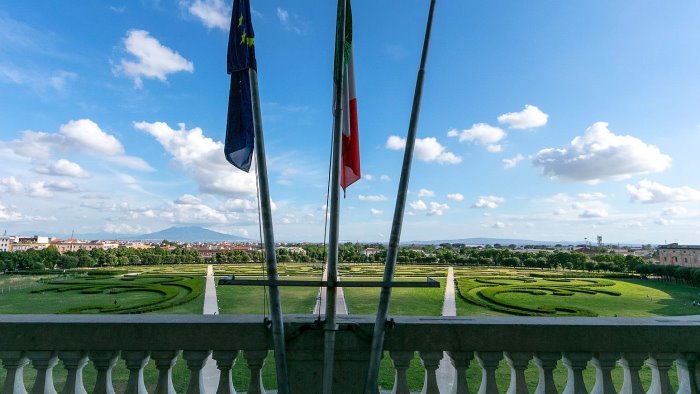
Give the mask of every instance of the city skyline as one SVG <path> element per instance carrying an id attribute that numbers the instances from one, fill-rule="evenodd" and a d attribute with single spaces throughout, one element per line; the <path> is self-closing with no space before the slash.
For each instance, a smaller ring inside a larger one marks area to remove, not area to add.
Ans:
<path id="1" fill-rule="evenodd" d="M 699 55 L 689 50 L 700 38 L 700 29 L 694 17 L 700 5 L 689 1 L 667 4 L 610 4 L 601 0 L 580 4 L 524 4 L 512 1 L 501 4 L 438 2 L 402 241 L 482 237 L 547 241 L 592 239 L 602 234 L 605 242 L 700 244 L 700 179 L 691 175 L 700 165 L 700 117 L 694 104 L 700 102 Z M 0 232 L 92 233 L 143 234 L 178 225 L 196 225 L 256 240 L 258 234 L 254 175 L 242 173 L 224 161 L 223 146 L 228 88 L 225 59 L 231 3 L 220 0 L 141 1 L 92 4 L 47 3 L 39 14 L 30 3 L 0 5 L 0 162 Z M 276 238 L 280 240 L 322 242 L 330 133 L 335 3 L 253 1 L 253 17 Z M 354 48 L 363 179 L 350 187 L 341 203 L 340 239 L 387 242 L 428 2 L 411 1 L 399 11 L 391 3 L 354 0 L 353 5 Z"/>

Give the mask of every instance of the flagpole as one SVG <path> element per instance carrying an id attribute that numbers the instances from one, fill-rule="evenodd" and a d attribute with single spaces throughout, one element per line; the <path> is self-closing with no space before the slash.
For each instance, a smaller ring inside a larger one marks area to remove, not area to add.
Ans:
<path id="1" fill-rule="evenodd" d="M 369 367 L 364 390 L 364 394 L 376 394 L 378 389 L 378 380 L 379 366 L 383 351 L 385 328 L 392 288 L 390 284 L 393 280 L 396 265 L 403 219 L 408 191 L 408 186 L 416 135 L 416 130 L 418 121 L 426 63 L 435 4 L 436 0 L 431 0 L 420 64 L 416 82 L 414 97 L 405 148 L 400 180 L 395 207 L 390 238 L 385 265 L 383 280 L 385 286 L 381 288 L 380 299 L 373 334 Z"/>
<path id="2" fill-rule="evenodd" d="M 278 393 L 283 394 L 290 394 L 288 376 L 284 329 L 279 288 L 276 284 L 278 277 L 271 209 L 270 196 L 267 172 L 258 86 L 257 73 L 253 67 L 248 69 L 251 86 L 251 94 L 253 109 L 253 119 L 255 138 L 255 156 L 258 176 L 260 204 L 267 271 L 267 276 L 270 283 L 269 289 L 271 326 L 274 348 Z"/>
<path id="3" fill-rule="evenodd" d="M 326 309 L 325 316 L 323 390 L 323 394 L 332 394 L 333 388 L 335 341 L 335 333 L 338 327 L 336 322 L 337 266 L 338 259 L 339 227 L 340 179 L 340 172 L 342 133 L 341 127 L 342 115 L 342 79 L 344 64 L 344 56 L 346 0 L 338 0 L 334 70 L 334 95 L 332 147 L 332 154 L 330 198 L 330 220 L 327 269 Z"/>

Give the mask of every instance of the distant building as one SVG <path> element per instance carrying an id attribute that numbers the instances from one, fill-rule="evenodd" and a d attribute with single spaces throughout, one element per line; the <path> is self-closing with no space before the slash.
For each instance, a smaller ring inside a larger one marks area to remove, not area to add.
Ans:
<path id="1" fill-rule="evenodd" d="M 366 256 L 372 256 L 380 252 L 382 250 L 378 248 L 367 247 L 369 248 L 364 249 L 363 254 Z"/>
<path id="2" fill-rule="evenodd" d="M 12 239 L 13 241 L 14 237 L 8 236 L 0 236 L 0 252 L 7 252 L 11 251 Z"/>
<path id="3" fill-rule="evenodd" d="M 660 264 L 665 265 L 674 265 L 690 267 L 700 267 L 700 245 L 680 245 L 676 243 L 665 245 L 661 245 L 658 247 Z"/>
<path id="4" fill-rule="evenodd" d="M 49 237 L 43 236 L 35 236 L 30 237 L 22 236 L 18 237 L 14 237 L 14 242 L 10 242 L 9 249 L 13 252 L 25 251 L 30 250 L 40 250 L 48 248 L 50 245 L 49 241 Z"/>
<path id="5" fill-rule="evenodd" d="M 277 248 L 281 250 L 286 250 L 290 253 L 301 254 L 305 255 L 306 254 L 306 250 L 301 247 L 295 246 L 281 246 Z"/>

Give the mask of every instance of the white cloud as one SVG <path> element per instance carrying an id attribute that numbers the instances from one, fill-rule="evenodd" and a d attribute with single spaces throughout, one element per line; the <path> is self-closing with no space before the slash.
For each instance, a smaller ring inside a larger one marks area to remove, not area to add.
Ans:
<path id="1" fill-rule="evenodd" d="M 418 159 L 427 162 L 436 162 L 440 164 L 457 164 L 461 162 L 462 158 L 450 152 L 433 137 L 428 137 L 421 139 L 416 139 L 414 153 Z M 386 148 L 392 150 L 402 150 L 405 148 L 406 140 L 397 136 L 390 136 L 385 145 Z"/>
<path id="2" fill-rule="evenodd" d="M 98 124 L 88 118 L 70 121 L 60 126 L 58 133 L 27 131 L 22 132 L 20 139 L 9 141 L 0 141 L 0 148 L 5 147 L 9 148 L 17 155 L 37 160 L 44 160 L 52 155 L 54 151 L 76 152 L 89 154 L 103 160 L 136 170 L 147 171 L 153 170 L 147 162 L 140 158 L 126 155 L 123 145 L 116 137 L 103 131 Z M 70 166 L 63 162 L 63 170 Z"/>
<path id="3" fill-rule="evenodd" d="M 291 15 L 287 10 L 277 6 L 276 13 L 277 17 L 280 22 L 285 29 L 293 32 L 297 34 L 305 34 L 307 30 L 307 24 L 300 19 L 297 14 Z"/>
<path id="4" fill-rule="evenodd" d="M 382 210 L 374 209 L 376 208 L 371 208 L 370 211 L 371 214 L 377 216 L 375 215 L 380 215 L 384 212 Z"/>
<path id="5" fill-rule="evenodd" d="M 449 194 L 447 195 L 447 199 L 453 201 L 462 201 L 464 200 L 464 196 L 462 194 L 458 193 L 452 193 L 454 194 Z"/>
<path id="6" fill-rule="evenodd" d="M 179 130 L 172 129 L 165 122 L 135 122 L 134 127 L 139 130 L 145 131 L 154 137 L 173 158 L 190 176 L 198 185 L 201 192 L 228 196 L 235 195 L 254 195 L 256 191 L 254 171 L 247 173 L 237 170 L 226 161 L 223 152 L 223 143 L 204 136 L 201 128 L 186 129 L 185 124 L 179 124 Z"/>
<path id="7" fill-rule="evenodd" d="M 429 210 L 427 214 L 429 216 L 439 216 L 443 215 L 444 211 L 450 208 L 447 204 L 442 204 L 435 202 L 430 202 L 430 206 Z"/>
<path id="8" fill-rule="evenodd" d="M 418 211 L 422 211 L 427 210 L 428 207 L 427 206 L 422 200 L 419 200 L 409 203 L 409 206 L 414 210 Z"/>
<path id="9" fill-rule="evenodd" d="M 524 156 L 521 154 L 517 154 L 516 156 L 510 159 L 503 159 L 502 161 L 504 170 L 505 169 L 510 169 L 516 167 L 518 163 L 524 159 Z"/>
<path id="10" fill-rule="evenodd" d="M 102 230 L 108 233 L 119 234 L 146 234 L 151 232 L 151 229 L 147 227 L 143 227 L 138 224 L 133 225 L 124 223 L 107 223 Z"/>
<path id="11" fill-rule="evenodd" d="M 666 208 L 662 211 L 661 215 L 669 217 L 685 216 L 688 214 L 688 210 L 684 207 L 680 206 L 674 206 Z"/>
<path id="12" fill-rule="evenodd" d="M 418 195 L 419 198 L 428 197 L 434 197 L 435 193 L 433 191 L 423 188 L 419 190 Z"/>
<path id="13" fill-rule="evenodd" d="M 35 172 L 48 175 L 72 177 L 77 178 L 87 178 L 91 175 L 78 164 L 65 159 L 60 159 L 47 165 L 34 168 Z"/>
<path id="14" fill-rule="evenodd" d="M 496 221 L 492 226 L 493 228 L 500 229 L 504 228 L 508 225 L 505 223 L 500 221 Z"/>
<path id="15" fill-rule="evenodd" d="M 531 105 L 525 105 L 525 108 L 519 112 L 512 112 L 501 115 L 497 118 L 499 123 L 506 124 L 513 129 L 530 129 L 546 125 L 549 115 L 541 111 L 538 107 Z"/>
<path id="16" fill-rule="evenodd" d="M 559 208 L 561 209 L 556 209 L 553 213 L 553 215 L 558 216 L 564 215 L 568 212 L 566 210 Z"/>
<path id="17" fill-rule="evenodd" d="M 8 222 L 19 221 L 23 219 L 25 217 L 20 213 L 10 209 L 5 206 L 0 202 L 0 222 Z"/>
<path id="18" fill-rule="evenodd" d="M 494 153 L 500 152 L 503 148 L 497 143 L 501 141 L 506 137 L 506 133 L 501 129 L 484 123 L 476 123 L 469 129 L 462 130 L 461 132 L 455 129 L 449 130 L 447 135 L 450 137 L 458 137 L 459 142 L 467 141 L 471 141 L 479 144 L 485 146 L 488 151 Z"/>
<path id="19" fill-rule="evenodd" d="M 479 196 L 476 202 L 472 206 L 472 208 L 495 209 L 502 203 L 504 202 L 504 198 L 497 196 L 489 195 L 487 196 Z"/>
<path id="20" fill-rule="evenodd" d="M 626 187 L 630 195 L 631 202 L 639 202 L 649 204 L 653 203 L 676 202 L 700 201 L 700 191 L 687 186 L 673 187 L 666 186 L 656 182 L 650 181 L 645 179 L 638 182 L 638 186 L 628 184 Z"/>
<path id="21" fill-rule="evenodd" d="M 533 158 L 533 164 L 542 167 L 544 175 L 556 180 L 565 181 L 580 181 L 593 183 L 603 180 L 615 180 L 628 178 L 634 175 L 665 171 L 671 164 L 671 158 L 661 153 L 657 146 L 649 145 L 634 137 L 627 135 L 618 135 L 611 133 L 606 122 L 597 122 L 587 129 L 583 136 L 577 136 L 571 141 L 570 145 L 563 148 L 548 148 L 539 151 Z"/>
<path id="22" fill-rule="evenodd" d="M 7 192 L 11 194 L 20 194 L 24 193 L 24 187 L 14 176 L 10 176 L 5 178 L 0 179 L 0 184 L 4 186 Z"/>
<path id="23" fill-rule="evenodd" d="M 149 32 L 141 30 L 128 30 L 127 36 L 124 40 L 124 44 L 126 51 L 136 57 L 136 61 L 130 61 L 122 58 L 120 64 L 115 69 L 115 73 L 122 73 L 132 78 L 136 87 L 141 89 L 142 85 L 142 78 L 157 79 L 163 82 L 167 81 L 167 75 L 179 72 L 188 72 L 192 73 L 194 70 L 193 64 L 178 53 L 167 47 L 162 45 L 159 41 L 151 36 Z"/>
<path id="24" fill-rule="evenodd" d="M 358 195 L 358 199 L 361 201 L 374 202 L 380 202 L 388 200 L 386 199 L 388 198 L 383 195 Z"/>
<path id="25" fill-rule="evenodd" d="M 372 181 L 376 178 L 372 175 L 370 174 L 366 174 L 362 177 L 366 180 L 368 181 Z"/>
<path id="26" fill-rule="evenodd" d="M 586 193 L 579 193 L 578 196 L 581 200 L 588 201 L 598 200 L 603 199 L 606 197 L 604 193 L 598 192 L 590 192 Z"/>
<path id="27" fill-rule="evenodd" d="M 203 202 L 199 198 L 190 194 L 186 194 L 181 196 L 174 201 L 175 204 L 182 205 L 193 205 L 200 204 Z"/>
<path id="28" fill-rule="evenodd" d="M 603 218 L 608 216 L 608 213 L 606 209 L 600 208 L 590 208 L 586 209 L 581 213 L 579 215 L 580 218 Z"/>
<path id="29" fill-rule="evenodd" d="M 387 175 L 381 175 L 380 178 L 381 181 L 391 181 L 391 178 Z"/>
<path id="30" fill-rule="evenodd" d="M 196 17 L 208 28 L 217 28 L 225 31 L 229 29 L 230 15 L 230 9 L 223 0 L 196 0 L 191 3 L 185 3 L 189 12 Z"/>

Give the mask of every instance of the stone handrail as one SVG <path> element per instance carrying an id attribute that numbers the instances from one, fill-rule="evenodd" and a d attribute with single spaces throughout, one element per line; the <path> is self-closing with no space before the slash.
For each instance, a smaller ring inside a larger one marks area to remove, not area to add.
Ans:
<path id="1" fill-rule="evenodd" d="M 679 393 L 698 393 L 700 377 L 700 317 L 641 318 L 397 317 L 389 323 L 385 345 L 395 368 L 394 393 L 408 393 L 407 368 L 417 350 L 425 370 L 423 393 L 439 393 L 436 371 L 445 351 L 455 369 L 452 393 L 468 393 L 467 368 L 476 361 L 483 372 L 479 393 L 498 393 L 495 370 L 504 358 L 512 371 L 508 393 L 528 393 L 524 372 L 531 359 L 541 371 L 536 393 L 556 393 L 552 370 L 561 359 L 569 372 L 564 393 L 586 393 L 582 371 L 591 363 L 596 371 L 595 385 L 589 389 L 595 393 L 615 393 L 610 372 L 619 362 L 624 372 L 623 393 L 644 393 L 638 372 L 646 360 L 652 371 L 651 393 L 672 393 L 672 387 L 668 373 L 675 363 L 678 376 Z M 119 356 L 125 361 L 129 374 L 126 393 L 146 394 L 142 372 L 149 359 L 153 359 L 159 372 L 155 393 L 174 393 L 171 371 L 180 351 L 191 373 L 187 394 L 206 392 L 202 370 L 205 361 L 211 354 L 221 372 L 217 394 L 234 393 L 230 371 L 237 358 L 244 357 L 251 373 L 249 393 L 262 393 L 261 369 L 271 347 L 271 335 L 261 316 L 231 315 L 200 316 L 158 315 L 97 316 L 92 315 L 0 315 L 0 359 L 6 372 L 1 394 L 25 394 L 24 369 L 30 362 L 36 373 L 31 394 L 53 394 L 53 367 L 61 360 L 68 374 L 62 393 L 86 394 L 81 371 L 90 360 L 97 371 L 96 385 L 89 392 L 104 394 L 114 393 L 111 372 Z M 310 315 L 287 315 L 285 319 L 288 350 L 290 381 L 294 393 L 320 393 L 323 365 L 323 327 Z M 339 393 L 360 392 L 366 371 L 374 317 L 370 316 L 337 317 L 340 327 L 336 335 L 335 391 Z"/>

